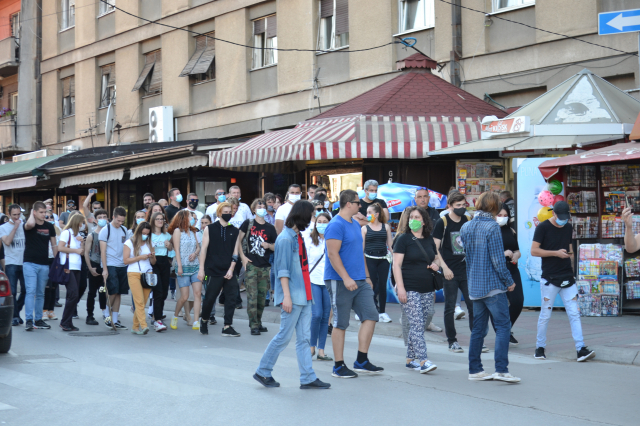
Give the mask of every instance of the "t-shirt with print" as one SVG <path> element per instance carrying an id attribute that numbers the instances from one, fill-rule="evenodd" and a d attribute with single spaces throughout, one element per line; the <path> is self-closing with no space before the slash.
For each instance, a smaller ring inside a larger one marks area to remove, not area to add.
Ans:
<path id="1" fill-rule="evenodd" d="M 366 218 L 367 214 L 367 211 L 368 207 L 375 203 L 379 204 L 383 209 L 388 208 L 388 207 L 385 201 L 381 199 L 376 199 L 370 202 L 365 201 L 365 199 L 361 199 L 360 202 L 360 207 L 359 212 L 365 216 Z"/>
<path id="2" fill-rule="evenodd" d="M 312 300 L 312 296 L 311 283 L 310 279 L 308 258 L 305 246 L 304 241 L 301 234 L 298 234 L 299 255 L 301 264 L 302 274 L 304 282 L 307 301 Z"/>
<path id="3" fill-rule="evenodd" d="M 23 265 L 23 256 L 25 248 L 25 236 L 23 226 L 19 226 L 14 235 L 11 245 L 7 245 L 3 243 L 5 255 L 5 265 Z M 0 226 L 0 238 L 11 234 L 14 226 L 13 222 L 10 221 Z"/>
<path id="4" fill-rule="evenodd" d="M 448 213 L 445 216 L 447 224 L 445 230 L 444 219 L 440 218 L 436 223 L 432 234 L 433 238 L 441 240 L 440 252 L 447 266 L 453 273 L 455 278 L 459 278 L 466 279 L 466 266 L 464 245 L 460 237 L 460 231 L 462 227 L 468 220 L 467 215 L 463 216 L 459 222 L 455 222 Z"/>
<path id="5" fill-rule="evenodd" d="M 34 227 L 29 230 L 25 229 L 24 231 L 25 239 L 25 248 L 23 261 L 41 265 L 50 265 L 51 262 L 48 256 L 49 248 L 51 241 L 51 237 L 56 237 L 55 229 L 53 225 L 45 221 L 42 225 L 36 223 Z"/>
<path id="6" fill-rule="evenodd" d="M 274 226 L 268 223 L 260 224 L 255 220 L 253 220 L 253 225 L 249 233 L 247 247 L 248 253 L 244 253 L 252 263 L 253 266 L 263 268 L 270 266 L 269 260 L 273 250 L 263 248 L 261 243 L 275 244 L 277 237 L 277 233 Z M 245 240 L 247 237 L 247 231 L 249 226 L 250 220 L 246 220 L 239 229 L 245 234 Z"/>
<path id="7" fill-rule="evenodd" d="M 412 291 L 421 293 L 425 293 L 434 291 L 433 280 L 433 274 L 429 268 L 436 255 L 436 248 L 432 236 L 420 239 L 415 238 L 413 234 L 402 234 L 396 240 L 393 247 L 394 253 L 404 254 L 401 270 L 404 287 L 407 292 Z M 416 244 L 421 244 L 427 255 L 426 257 Z"/>
<path id="8" fill-rule="evenodd" d="M 123 249 L 125 241 L 128 239 L 126 229 L 123 225 L 118 228 L 115 227 L 110 223 L 103 228 L 99 234 L 99 240 L 106 242 L 106 258 L 107 266 L 120 267 L 125 267 L 123 259 Z M 107 242 L 107 237 L 109 238 Z"/>
<path id="9" fill-rule="evenodd" d="M 340 240 L 342 244 L 339 251 L 339 255 L 346 271 L 350 278 L 354 280 L 366 280 L 366 275 L 364 262 L 363 243 L 361 228 L 358 222 L 354 220 L 350 222 L 338 215 L 332 219 L 326 229 L 324 236 L 327 243 L 331 240 Z M 342 280 L 331 264 L 328 254 L 326 253 L 325 271 L 324 280 Z"/>
<path id="10" fill-rule="evenodd" d="M 568 253 L 571 251 L 572 235 L 572 225 L 568 223 L 560 228 L 553 225 L 550 220 L 546 220 L 538 225 L 534 233 L 533 241 L 540 243 L 540 248 L 544 250 L 555 251 L 563 249 Z M 559 257 L 542 257 L 542 277 L 549 281 L 554 277 L 569 276 L 573 276 L 573 271 L 570 258 L 563 259 Z"/>

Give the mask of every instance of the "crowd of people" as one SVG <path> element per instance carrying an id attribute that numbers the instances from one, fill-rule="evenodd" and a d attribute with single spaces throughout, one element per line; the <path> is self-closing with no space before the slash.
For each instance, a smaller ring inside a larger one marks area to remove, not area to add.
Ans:
<path id="1" fill-rule="evenodd" d="M 292 183 L 284 197 L 269 192 L 249 205 L 242 203 L 240 187 L 216 190 L 216 202 L 201 213 L 197 194 L 187 194 L 187 208 L 179 189 L 170 189 L 165 200 L 156 201 L 152 193 L 143 194 L 143 209 L 135 212 L 133 225 L 126 229 L 127 210 L 117 206 L 109 217 L 91 189 L 79 211 L 74 200 L 67 201 L 67 210 L 58 216 L 52 209 L 52 200 L 37 201 L 28 215 L 17 203 L 9 206 L 0 226 L 2 267 L 16 296 L 13 325 L 25 324 L 25 330 L 48 329 L 55 319 L 60 284 L 66 287 L 66 299 L 59 325 L 64 332 L 79 331 L 72 320 L 78 319 L 78 302 L 86 291 L 86 324 L 125 330 L 120 314 L 123 298 L 131 297 L 132 333 L 138 335 L 166 331 L 164 305 L 169 296 L 177 302 L 168 328 L 179 329 L 181 317 L 190 328 L 206 336 L 216 323 L 216 302 L 224 306 L 222 337 L 240 337 L 233 325 L 234 310 L 242 308 L 241 292 L 246 290 L 250 335 L 258 335 L 268 331 L 262 322 L 263 309 L 271 302 L 281 308 L 280 328 L 264 353 L 253 378 L 268 388 L 280 386 L 272 375 L 275 362 L 295 334 L 301 389 L 325 389 L 331 386 L 315 375 L 312 360 L 333 362 L 332 377 L 355 378 L 359 373 L 378 374 L 384 370 L 370 361 L 368 353 L 376 323 L 393 321 L 386 311 L 387 283 L 390 276 L 402 309 L 401 323 L 406 347 L 406 368 L 425 374 L 438 368 L 428 356 L 424 331 L 443 331 L 431 322 L 435 314 L 435 290 L 444 289 L 444 328 L 450 352 L 465 352 L 456 337 L 455 320 L 467 316 L 472 337 L 469 349 L 469 380 L 521 381 L 508 371 L 508 347 L 519 343 L 511 330 L 522 310 L 524 299 L 518 264 L 520 253 L 515 233 L 513 203 L 510 193 L 483 193 L 470 213 L 464 194 L 452 189 L 445 209 L 438 213 L 439 201 L 424 187 L 416 191 L 413 205 L 404 210 L 393 237 L 387 203 L 378 196 L 378 182 L 369 179 L 364 185 L 364 199 L 352 190 L 342 190 L 335 210 L 325 188 L 311 185 L 307 188 L 308 200 L 302 200 L 302 186 Z M 546 332 L 554 299 L 559 294 L 564 302 L 580 362 L 596 355 L 584 345 L 576 298 L 577 294 L 571 262 L 571 228 L 567 203 L 555 204 L 553 217 L 536 228 L 531 254 L 542 258 L 542 308 L 539 319 L 535 359 L 545 359 Z M 357 353 L 351 369 L 344 361 L 344 342 L 352 311 L 360 324 Z M 490 321 L 495 331 L 495 374 L 485 372 L 479 355 L 490 350 L 483 344 Z M 324 351 L 328 335 L 332 339 L 333 358 Z M 463 296 L 468 313 L 459 307 Z M 639 244 L 631 235 L 627 244 Z M 100 312 L 95 314 L 96 296 Z"/>

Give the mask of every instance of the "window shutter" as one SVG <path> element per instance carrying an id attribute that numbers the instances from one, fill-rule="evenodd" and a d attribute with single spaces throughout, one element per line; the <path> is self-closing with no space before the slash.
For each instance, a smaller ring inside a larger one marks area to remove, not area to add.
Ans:
<path id="1" fill-rule="evenodd" d="M 254 22 L 254 35 L 256 35 L 263 34 L 265 31 L 265 19 L 260 19 L 255 21 Z"/>
<path id="2" fill-rule="evenodd" d="M 153 93 L 162 91 L 162 68 L 161 51 L 157 51 L 155 54 L 155 65 L 153 69 L 150 83 L 148 93 Z"/>
<path id="3" fill-rule="evenodd" d="M 333 5 L 334 1 L 332 0 L 321 0 L 320 5 L 320 17 L 323 18 L 327 18 L 333 16 Z"/>
<path id="4" fill-rule="evenodd" d="M 277 36 L 277 15 L 274 15 L 267 18 L 267 38 L 272 38 Z"/>
<path id="5" fill-rule="evenodd" d="M 70 82 L 69 83 L 69 96 L 72 98 L 76 97 L 75 96 L 75 78 L 76 77 L 73 76 L 69 77 Z"/>
<path id="6" fill-rule="evenodd" d="M 116 82 L 116 69 L 115 64 L 112 64 L 110 67 L 110 72 L 109 77 L 108 86 L 115 86 Z"/>
<path id="7" fill-rule="evenodd" d="M 135 91 L 139 90 L 153 68 L 155 63 L 153 60 L 155 58 L 155 54 L 148 54 L 145 58 L 146 63 L 142 70 L 142 71 L 132 90 Z"/>
<path id="8" fill-rule="evenodd" d="M 213 40 L 209 40 L 207 45 L 204 51 L 194 67 L 190 74 L 199 74 L 206 73 L 214 59 L 215 55 L 215 44 Z"/>
<path id="9" fill-rule="evenodd" d="M 70 78 L 65 78 L 63 81 L 63 97 L 69 97 L 70 95 Z"/>
<path id="10" fill-rule="evenodd" d="M 335 32 L 336 36 L 350 32 L 349 31 L 348 3 L 348 0 L 336 0 L 336 24 Z"/>
<path id="11" fill-rule="evenodd" d="M 204 51 L 207 43 L 207 36 L 197 36 L 196 39 L 196 49 L 194 53 L 184 68 L 179 76 L 184 77 L 193 74 L 192 71 L 198 62 Z M 213 42 L 213 39 L 208 42 Z"/>

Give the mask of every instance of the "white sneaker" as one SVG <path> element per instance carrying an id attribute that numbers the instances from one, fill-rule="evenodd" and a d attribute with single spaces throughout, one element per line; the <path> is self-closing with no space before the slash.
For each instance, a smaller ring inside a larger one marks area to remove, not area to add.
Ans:
<path id="1" fill-rule="evenodd" d="M 521 379 L 517 377 L 512 376 L 510 373 L 497 373 L 497 372 L 492 375 L 493 379 L 494 380 L 498 380 L 507 382 L 512 383 L 517 383 L 521 381 Z"/>
<path id="2" fill-rule="evenodd" d="M 481 381 L 492 380 L 495 378 L 493 374 L 486 373 L 485 371 L 480 371 L 482 372 L 471 374 L 470 373 L 468 379 L 471 381 Z"/>
<path id="3" fill-rule="evenodd" d="M 431 322 L 427 327 L 426 329 L 427 331 L 436 332 L 442 332 L 443 330 L 443 329 L 437 326 Z"/>
<path id="4" fill-rule="evenodd" d="M 355 315 L 355 319 L 356 321 L 360 321 L 360 319 L 358 315 L 356 313 Z"/>
<path id="5" fill-rule="evenodd" d="M 386 313 L 382 313 L 380 314 L 379 315 L 379 322 L 387 323 L 392 322 L 391 318 Z"/>
<path id="6" fill-rule="evenodd" d="M 166 330 L 167 328 L 161 321 L 158 321 L 154 322 L 154 328 L 156 332 L 160 332 Z"/>
<path id="7" fill-rule="evenodd" d="M 198 321 L 194 321 L 192 327 L 193 330 L 200 330 L 200 322 Z"/>
<path id="8" fill-rule="evenodd" d="M 460 308 L 460 306 L 456 306 L 455 308 L 454 315 L 455 319 L 458 320 L 465 318 L 466 312 Z"/>

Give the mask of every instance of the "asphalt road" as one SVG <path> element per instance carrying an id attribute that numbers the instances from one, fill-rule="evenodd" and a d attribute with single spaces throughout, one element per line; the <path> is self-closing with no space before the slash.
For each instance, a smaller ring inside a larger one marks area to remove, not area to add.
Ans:
<path id="1" fill-rule="evenodd" d="M 119 334 L 88 337 L 72 336 L 61 331 L 54 320 L 52 330 L 36 330 L 28 334 L 22 327 L 14 327 L 14 346 L 9 354 L 0 356 L 0 425 L 172 425 L 197 424 L 218 425 L 254 424 L 267 425 L 318 424 L 337 425 L 399 425 L 403 424 L 474 425 L 639 425 L 640 368 L 599 362 L 581 363 L 557 360 L 538 361 L 531 356 L 516 354 L 510 356 L 510 373 L 523 378 L 520 384 L 468 381 L 467 354 L 451 354 L 444 344 L 427 343 L 430 358 L 439 368 L 426 376 L 404 368 L 405 350 L 401 339 L 375 336 L 370 351 L 370 361 L 385 368 L 383 375 L 341 380 L 330 376 L 332 362 L 313 361 L 319 378 L 332 383 L 332 389 L 324 391 L 300 390 L 294 343 L 290 344 L 279 360 L 273 375 L 281 384 L 281 388 L 267 390 L 251 379 L 262 353 L 276 329 L 277 324 L 266 324 L 270 331 L 260 336 L 250 336 L 247 320 L 235 320 L 235 327 L 243 335 L 238 338 L 222 338 L 221 325 L 211 326 L 208 337 L 191 330 L 181 319 L 178 330 L 137 336 L 124 331 Z M 353 363 L 357 349 L 357 334 L 347 331 L 346 362 Z M 84 321 L 76 320 L 82 332 L 110 332 L 105 326 L 85 326 Z M 486 371 L 493 372 L 493 352 L 483 355 Z M 131 325 L 131 314 L 127 312 L 121 316 L 124 325 Z M 329 338 L 327 353 L 332 354 Z"/>

